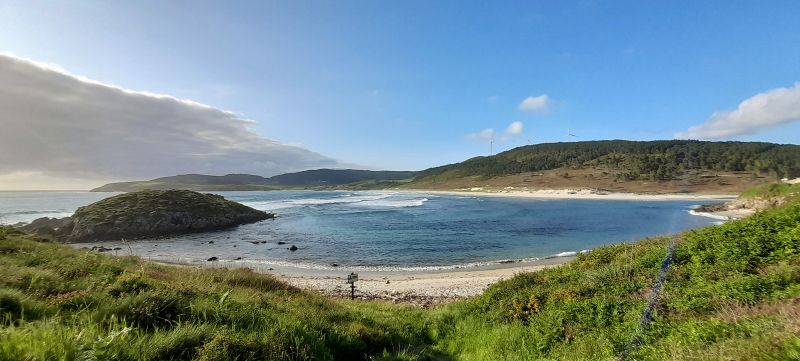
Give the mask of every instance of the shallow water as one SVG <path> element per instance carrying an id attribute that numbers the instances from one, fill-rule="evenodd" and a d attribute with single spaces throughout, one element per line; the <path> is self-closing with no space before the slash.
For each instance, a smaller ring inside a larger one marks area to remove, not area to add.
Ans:
<path id="1" fill-rule="evenodd" d="M 349 268 L 381 270 L 449 268 L 459 266 L 493 263 L 503 260 L 527 260 L 571 254 L 603 245 L 639 239 L 713 224 L 714 219 L 690 214 L 689 210 L 697 201 L 560 200 L 478 197 L 402 192 L 277 191 L 273 192 L 218 192 L 227 198 L 259 209 L 277 212 L 278 218 L 229 230 L 123 244 L 112 242 L 104 245 L 125 248 L 119 252 L 132 253 L 157 260 L 203 262 L 211 256 L 230 261 L 240 257 L 245 262 L 329 269 L 333 263 Z M 44 216 L 66 216 L 78 207 L 111 195 L 107 193 L 67 192 L 0 192 L 0 223 L 14 223 Z M 288 249 L 293 244 L 300 249 L 293 252 Z"/>

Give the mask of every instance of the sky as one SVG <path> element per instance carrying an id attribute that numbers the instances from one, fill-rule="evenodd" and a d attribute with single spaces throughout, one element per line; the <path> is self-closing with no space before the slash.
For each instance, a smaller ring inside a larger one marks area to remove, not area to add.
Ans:
<path id="1" fill-rule="evenodd" d="M 319 167 L 403 170 L 419 170 L 525 145 L 546 142 L 606 139 L 704 139 L 798 143 L 800 135 L 800 2 L 794 1 L 434 1 L 11 1 L 0 2 L 0 153 L 0 189 L 83 189 L 110 181 L 143 179 L 185 173 L 248 173 L 266 175 Z"/>

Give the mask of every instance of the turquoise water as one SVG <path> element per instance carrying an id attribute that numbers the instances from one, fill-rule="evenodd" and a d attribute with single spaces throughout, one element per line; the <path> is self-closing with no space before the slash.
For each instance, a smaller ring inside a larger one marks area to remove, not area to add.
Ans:
<path id="1" fill-rule="evenodd" d="M 401 192 L 282 192 L 218 192 L 227 198 L 263 210 L 273 211 L 280 216 L 276 219 L 243 226 L 231 230 L 148 241 L 138 241 L 124 247 L 126 251 L 155 259 L 201 261 L 213 256 L 221 259 L 293 265 L 312 268 L 328 268 L 334 263 L 342 266 L 372 269 L 406 269 L 490 263 L 505 260 L 529 260 L 571 254 L 603 245 L 627 241 L 709 225 L 716 220 L 687 213 L 697 201 L 547 200 L 492 197 L 473 197 Z M 0 223 L 14 223 L 44 216 L 67 215 L 76 208 L 110 195 L 106 193 L 60 193 L 8 192 L 0 194 Z M 289 251 L 291 245 L 298 247 L 298 251 Z"/>

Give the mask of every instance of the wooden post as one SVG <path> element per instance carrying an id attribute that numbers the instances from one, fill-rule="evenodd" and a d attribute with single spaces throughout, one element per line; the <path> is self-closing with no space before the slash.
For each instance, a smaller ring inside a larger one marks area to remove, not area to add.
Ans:
<path id="1" fill-rule="evenodd" d="M 347 282 L 351 284 L 351 300 L 354 300 L 355 283 L 358 279 L 358 274 L 356 273 L 352 273 L 348 275 Z"/>

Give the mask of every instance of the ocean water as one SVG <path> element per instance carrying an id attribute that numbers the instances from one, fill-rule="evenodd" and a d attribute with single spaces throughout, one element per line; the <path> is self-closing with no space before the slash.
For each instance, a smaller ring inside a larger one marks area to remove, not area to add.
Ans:
<path id="1" fill-rule="evenodd" d="M 404 192 L 275 191 L 271 192 L 218 192 L 227 198 L 261 210 L 274 211 L 278 218 L 223 231 L 178 236 L 167 239 L 103 243 L 107 246 L 122 247 L 125 254 L 130 253 L 157 260 L 203 262 L 212 255 L 224 262 L 239 259 L 244 262 L 295 266 L 305 268 L 330 269 L 334 263 L 342 267 L 371 270 L 435 269 L 495 263 L 506 260 L 531 260 L 572 254 L 604 245 L 635 240 L 713 224 L 718 220 L 689 213 L 697 201 L 560 200 L 479 197 Z M 78 207 L 112 195 L 107 193 L 67 192 L 0 192 L 0 223 L 24 222 L 43 216 L 67 216 Z M 287 249 L 293 245 L 300 248 L 294 252 Z"/>

